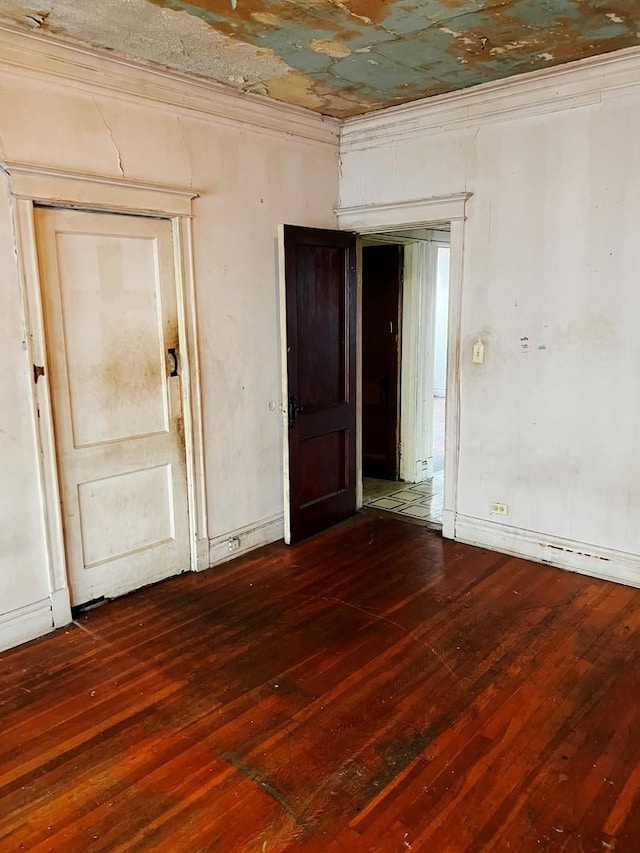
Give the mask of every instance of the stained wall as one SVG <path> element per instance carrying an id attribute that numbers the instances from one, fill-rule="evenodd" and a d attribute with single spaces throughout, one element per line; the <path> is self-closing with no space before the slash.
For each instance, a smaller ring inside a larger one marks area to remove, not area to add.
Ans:
<path id="1" fill-rule="evenodd" d="M 637 52 L 547 75 L 533 76 L 347 122 L 343 130 L 341 206 L 393 203 L 463 192 L 471 193 L 464 232 L 460 377 L 460 447 L 456 533 L 461 538 L 587 571 L 640 583 L 640 340 L 636 328 L 640 307 L 638 280 L 638 224 L 640 217 L 640 57 Z M 472 347 L 479 338 L 485 343 L 485 364 L 472 364 Z M 508 516 L 497 516 L 490 508 L 496 502 L 508 505 Z"/>
<path id="2" fill-rule="evenodd" d="M 332 227 L 338 192 L 337 124 L 296 109 L 231 96 L 231 101 L 205 86 L 159 77 L 146 71 L 65 48 L 42 46 L 38 40 L 1 33 L 0 86 L 0 160 L 101 176 L 192 188 L 199 194 L 193 205 L 193 251 L 203 407 L 209 538 L 215 542 L 267 523 L 272 536 L 277 536 L 282 515 L 282 477 L 276 226 L 283 222 Z M 2 419 L 0 426 L 0 642 L 15 637 L 21 609 L 46 599 L 49 593 L 38 456 L 36 452 L 32 381 L 7 179 L 0 186 L 0 235 L 2 307 L 0 318 L 3 354 L 0 387 Z"/>

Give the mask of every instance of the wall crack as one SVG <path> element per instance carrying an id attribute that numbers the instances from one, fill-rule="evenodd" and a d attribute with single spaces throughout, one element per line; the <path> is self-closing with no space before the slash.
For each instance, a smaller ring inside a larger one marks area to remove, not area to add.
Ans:
<path id="1" fill-rule="evenodd" d="M 117 161 L 117 165 L 121 175 L 124 179 L 125 175 L 122 163 L 121 153 L 110 126 L 106 120 L 102 110 L 95 98 L 91 98 L 108 133 L 116 152 Z"/>

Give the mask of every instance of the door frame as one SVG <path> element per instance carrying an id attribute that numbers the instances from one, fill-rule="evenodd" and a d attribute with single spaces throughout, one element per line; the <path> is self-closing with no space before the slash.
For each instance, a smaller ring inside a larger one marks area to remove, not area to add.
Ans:
<path id="1" fill-rule="evenodd" d="M 418 445 L 424 436 L 426 424 L 433 422 L 433 405 L 429 395 L 432 388 L 433 361 L 429 357 L 433 349 L 433 331 L 435 316 L 435 255 L 431 243 L 421 241 L 408 244 L 405 248 L 408 269 L 405 274 L 405 294 L 410 310 L 406 312 L 403 333 L 404 345 L 402 355 L 402 400 L 405 416 L 402 422 L 400 476 L 403 481 L 415 483 L 432 476 L 432 436 L 427 437 L 426 452 L 421 458 L 431 464 L 426 467 L 418 465 Z"/>
<path id="2" fill-rule="evenodd" d="M 447 360 L 447 395 L 445 405 L 445 442 L 443 520 L 442 535 L 446 538 L 455 538 L 457 506 L 460 426 L 461 308 L 462 292 L 464 235 L 468 201 L 472 198 L 473 193 L 462 193 L 396 202 L 339 208 L 335 210 L 339 229 L 353 231 L 362 234 L 380 234 L 401 229 L 432 228 L 444 223 L 450 223 L 450 276 Z M 361 336 L 362 292 L 361 259 L 359 259 L 358 289 L 357 356 L 356 368 L 357 402 L 356 440 L 357 444 L 357 506 L 362 507 L 362 340 Z"/>
<path id="3" fill-rule="evenodd" d="M 44 367 L 43 379 L 30 381 L 35 433 L 39 456 L 42 531 L 45 538 L 53 622 L 55 628 L 68 624 L 72 618 L 63 529 L 52 404 L 48 379 L 49 373 L 33 207 L 39 205 L 158 218 L 170 221 L 173 239 L 178 319 L 178 332 L 183 380 L 181 384 L 185 437 L 190 567 L 195 572 L 209 566 L 204 460 L 204 443 L 193 263 L 192 203 L 199 193 L 189 189 L 51 169 L 46 167 L 4 161 L 0 166 L 8 175 L 12 200 L 17 261 L 25 318 L 25 343 L 30 363 Z"/>
<path id="4" fill-rule="evenodd" d="M 448 231 L 445 239 L 436 235 L 444 233 L 432 228 L 424 232 L 429 235 L 405 246 L 407 261 L 407 271 L 405 275 L 406 295 L 412 310 L 407 313 L 403 332 L 405 343 L 402 354 L 402 403 L 407 414 L 403 422 L 401 441 L 401 479 L 408 482 L 418 483 L 433 476 L 433 431 L 435 379 L 434 367 L 435 355 L 436 305 L 438 250 L 442 248 L 451 249 Z"/>

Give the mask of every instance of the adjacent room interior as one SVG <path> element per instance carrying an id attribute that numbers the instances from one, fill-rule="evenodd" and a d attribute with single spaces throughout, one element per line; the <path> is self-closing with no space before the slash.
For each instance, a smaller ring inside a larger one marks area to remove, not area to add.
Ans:
<path id="1" fill-rule="evenodd" d="M 640 209 L 640 12 L 629 2 L 326 0 L 304 4 L 281 0 L 110 0 L 0 0 L 0 245 L 3 369 L 0 373 L 0 850 L 113 851 L 451 851 L 637 851 L 640 837 L 640 419 L 637 248 Z"/>
<path id="2" fill-rule="evenodd" d="M 448 224 L 438 224 L 431 228 L 368 236 L 363 240 L 362 287 L 362 362 L 363 504 L 423 522 L 434 531 L 442 528 L 444 473 L 445 408 L 447 371 L 450 252 Z"/>

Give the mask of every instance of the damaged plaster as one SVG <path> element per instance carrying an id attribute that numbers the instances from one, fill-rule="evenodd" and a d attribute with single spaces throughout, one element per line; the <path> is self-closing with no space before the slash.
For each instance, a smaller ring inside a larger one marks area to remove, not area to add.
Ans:
<path id="1" fill-rule="evenodd" d="M 131 0 L 51 0 L 12 2 L 0 0 L 0 19 L 130 57 L 306 107 L 328 115 L 345 117 L 631 46 L 640 44 L 640 4 L 635 0 L 397 0 L 236 0 Z"/>
<path id="2" fill-rule="evenodd" d="M 260 91 L 264 80 L 272 80 L 289 73 L 289 67 L 267 48 L 257 48 L 217 32 L 198 17 L 154 6 L 145 0 L 103 0 L 97 5 L 88 0 L 24 0 L 19 4 L 0 0 L 0 20 L 20 25 L 26 29 L 68 39 L 144 62 L 213 80 L 247 91 L 256 85 Z"/>

